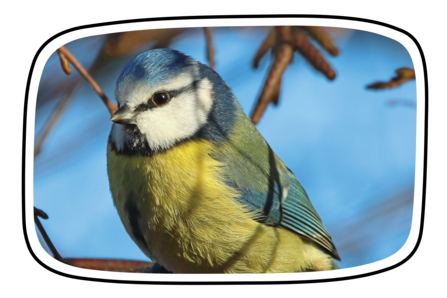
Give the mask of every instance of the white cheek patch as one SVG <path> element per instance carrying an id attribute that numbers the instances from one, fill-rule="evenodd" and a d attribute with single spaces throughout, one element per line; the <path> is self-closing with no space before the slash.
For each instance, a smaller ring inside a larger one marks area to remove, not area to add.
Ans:
<path id="1" fill-rule="evenodd" d="M 150 147 L 154 150 L 161 150 L 166 149 L 172 146 L 177 142 L 181 140 L 192 136 L 207 122 L 207 118 L 213 104 L 212 89 L 212 83 L 206 78 L 198 83 L 198 89 L 191 92 L 185 92 L 174 98 L 166 105 L 162 107 L 152 109 L 141 113 L 136 119 L 137 125 L 141 133 L 145 134 Z"/>
<path id="2" fill-rule="evenodd" d="M 198 99 L 199 109 L 206 111 L 207 111 L 207 115 L 211 108 L 213 103 L 212 92 L 212 83 L 206 78 L 205 78 L 199 82 L 198 87 L 198 93 L 197 91 Z"/>

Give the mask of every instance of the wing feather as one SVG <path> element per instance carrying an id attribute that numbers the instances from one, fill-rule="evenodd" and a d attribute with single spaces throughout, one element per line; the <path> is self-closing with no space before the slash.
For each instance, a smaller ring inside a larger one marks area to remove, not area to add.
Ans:
<path id="1" fill-rule="evenodd" d="M 251 210 L 264 215 L 256 219 L 264 224 L 284 227 L 315 242 L 337 260 L 341 260 L 330 236 L 309 199 L 307 194 L 296 177 L 279 158 L 273 151 L 256 129 L 246 115 L 240 110 L 237 115 L 236 126 L 233 132 L 224 142 L 219 145 L 215 158 L 222 162 L 223 170 L 227 184 L 239 191 L 241 195 L 239 199 L 240 203 L 245 205 Z"/>

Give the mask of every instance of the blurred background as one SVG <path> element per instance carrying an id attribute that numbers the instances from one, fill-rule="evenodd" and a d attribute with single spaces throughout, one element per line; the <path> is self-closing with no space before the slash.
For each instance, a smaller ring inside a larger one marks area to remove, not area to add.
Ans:
<path id="1" fill-rule="evenodd" d="M 370 90 L 365 87 L 373 82 L 390 80 L 397 68 L 414 66 L 405 47 L 393 40 L 370 32 L 335 28 L 326 28 L 341 53 L 336 57 L 328 56 L 319 45 L 314 43 L 332 66 L 338 76 L 332 81 L 314 69 L 308 61 L 296 52 L 283 77 L 278 107 L 270 105 L 257 127 L 272 148 L 300 180 L 333 239 L 342 259 L 340 266 L 344 268 L 368 264 L 391 256 L 405 244 L 411 228 L 415 166 L 416 118 L 416 86 L 414 80 L 394 89 L 382 90 Z M 71 76 L 65 75 L 61 68 L 58 54 L 54 53 L 47 62 L 42 75 L 37 101 L 35 132 L 36 146 L 47 124 L 67 94 L 71 94 L 59 118 L 46 137 L 34 165 L 34 206 L 46 212 L 50 218 L 42 222 L 55 247 L 64 258 L 107 258 L 149 261 L 125 232 L 112 201 L 106 170 L 106 144 L 111 125 L 109 112 L 89 84 L 84 81 L 73 67 Z M 65 45 L 99 84 L 113 102 L 115 83 L 124 66 L 138 54 L 151 48 L 169 47 L 183 52 L 208 65 L 204 28 L 148 30 L 89 37 L 74 41 Z M 215 69 L 231 88 L 248 116 L 260 93 L 273 59 L 269 53 L 261 60 L 257 70 L 252 67 L 254 56 L 271 28 L 264 27 L 228 28 L 212 28 L 216 65 Z M 38 232 L 43 247 L 48 251 L 47 246 Z"/>

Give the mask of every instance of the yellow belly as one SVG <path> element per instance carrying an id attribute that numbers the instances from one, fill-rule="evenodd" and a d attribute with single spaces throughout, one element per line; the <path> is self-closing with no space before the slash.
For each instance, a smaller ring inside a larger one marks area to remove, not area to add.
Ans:
<path id="1" fill-rule="evenodd" d="M 209 156 L 213 148 L 211 143 L 203 140 L 194 140 L 182 143 L 164 152 L 147 157 L 118 155 L 108 147 L 108 172 L 112 197 L 121 219 L 127 231 L 138 245 L 149 257 L 175 273 L 199 273 L 218 272 L 223 273 L 262 272 L 291 272 L 313 270 L 331 270 L 332 262 L 329 256 L 323 253 L 307 240 L 285 229 L 267 226 L 256 221 L 256 214 L 237 202 L 238 193 L 224 183 L 221 164 Z M 146 244 L 142 245 L 132 232 L 135 228 L 129 219 L 125 206 L 128 199 L 132 200 L 139 212 L 138 227 Z"/>

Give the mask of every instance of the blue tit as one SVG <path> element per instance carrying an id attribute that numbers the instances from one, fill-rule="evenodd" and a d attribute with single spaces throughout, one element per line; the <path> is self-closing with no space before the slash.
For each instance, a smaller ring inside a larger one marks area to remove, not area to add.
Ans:
<path id="1" fill-rule="evenodd" d="M 120 109 L 110 118 L 114 123 L 108 140 L 107 155 L 107 169 L 113 201 L 125 229 L 141 250 L 156 263 L 151 272 L 196 273 L 264 273 L 316 271 L 339 269 L 334 259 L 341 260 L 330 236 L 300 183 L 290 170 L 273 151 L 243 111 L 231 90 L 215 71 L 180 52 L 170 49 L 156 49 L 142 53 L 127 65 L 117 80 L 115 93 Z"/>

